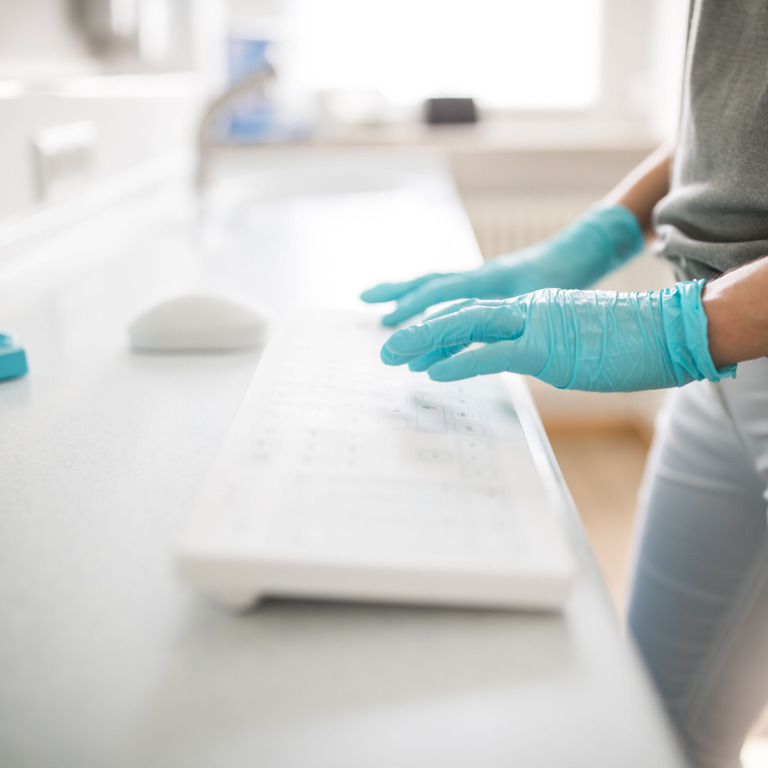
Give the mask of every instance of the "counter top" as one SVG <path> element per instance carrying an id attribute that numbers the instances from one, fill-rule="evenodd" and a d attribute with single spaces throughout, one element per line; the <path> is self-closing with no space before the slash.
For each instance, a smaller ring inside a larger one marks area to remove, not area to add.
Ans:
<path id="1" fill-rule="evenodd" d="M 11 766 L 105 767 L 229 767 L 527 766 L 661 768 L 685 765 L 634 650 L 626 644 L 564 484 L 558 513 L 579 561 L 579 578 L 563 615 L 269 601 L 257 611 L 238 616 L 178 584 L 171 570 L 172 552 L 205 475 L 258 362 L 258 352 L 202 356 L 133 355 L 125 331 L 135 313 L 164 295 L 200 287 L 235 292 L 264 306 L 277 319 L 298 303 L 360 308 L 356 295 L 374 282 L 477 264 L 479 253 L 445 167 L 433 152 L 359 151 L 249 161 L 236 178 L 214 189 L 202 210 L 180 189 L 164 189 L 107 211 L 20 250 L 0 271 L 0 328 L 13 330 L 28 351 L 30 374 L 0 385 L 0 763 Z M 537 423 L 531 403 L 526 418 Z"/>

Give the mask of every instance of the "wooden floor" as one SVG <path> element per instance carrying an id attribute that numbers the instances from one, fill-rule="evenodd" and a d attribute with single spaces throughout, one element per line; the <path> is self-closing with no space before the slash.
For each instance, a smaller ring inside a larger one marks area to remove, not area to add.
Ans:
<path id="1" fill-rule="evenodd" d="M 648 448 L 637 432 L 628 427 L 596 432 L 579 431 L 572 429 L 561 430 L 549 424 L 547 430 L 554 452 L 583 521 L 610 592 L 621 615 L 624 614 L 627 573 L 637 494 Z"/>
<path id="2" fill-rule="evenodd" d="M 597 431 L 560 427 L 556 424 L 544 424 L 557 459 L 591 541 L 593 549 L 619 613 L 623 618 L 626 606 L 626 593 L 633 524 L 635 516 L 636 501 L 648 448 L 647 441 L 630 427 L 619 427 Z M 768 768 L 768 710 L 766 710 L 746 744 L 742 754 L 743 768 Z"/>

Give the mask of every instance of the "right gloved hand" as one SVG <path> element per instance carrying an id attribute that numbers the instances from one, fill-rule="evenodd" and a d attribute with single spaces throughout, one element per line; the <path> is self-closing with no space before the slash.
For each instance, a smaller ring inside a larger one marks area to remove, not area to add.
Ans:
<path id="1" fill-rule="evenodd" d="M 437 303 L 465 298 L 496 299 L 509 298 L 544 288 L 580 289 L 589 287 L 606 274 L 621 265 L 644 248 L 644 240 L 641 228 L 636 218 L 628 209 L 618 205 L 597 205 L 554 237 L 525 249 L 490 260 L 477 269 L 455 273 L 434 273 L 406 282 L 380 284 L 362 293 L 360 299 L 369 303 L 397 301 L 395 310 L 381 319 L 385 326 L 395 326 Z"/>
<path id="2" fill-rule="evenodd" d="M 736 374 L 735 364 L 716 369 L 708 348 L 708 320 L 701 297 L 704 280 L 678 283 L 660 291 L 636 293 L 546 289 L 503 301 L 473 300 L 455 303 L 419 323 L 397 330 L 382 347 L 381 358 L 386 365 L 408 364 L 413 371 L 426 371 L 432 380 L 451 381 L 504 371 L 532 375 L 558 388 L 608 392 L 633 391 L 672 387 L 707 378 L 713 381 Z"/>

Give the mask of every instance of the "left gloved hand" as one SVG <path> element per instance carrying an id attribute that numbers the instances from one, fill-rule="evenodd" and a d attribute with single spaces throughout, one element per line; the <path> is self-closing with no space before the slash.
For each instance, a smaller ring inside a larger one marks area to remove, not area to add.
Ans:
<path id="1" fill-rule="evenodd" d="M 396 301 L 396 308 L 381 319 L 385 326 L 396 326 L 436 304 L 459 299 L 506 299 L 544 288 L 586 288 L 642 251 L 645 243 L 640 223 L 630 210 L 620 205 L 598 204 L 551 238 L 523 249 L 488 260 L 475 269 L 452 273 L 433 273 L 405 282 L 380 284 L 362 293 L 361 299 L 369 303 Z"/>
<path id="2" fill-rule="evenodd" d="M 681 386 L 693 380 L 722 378 L 735 375 L 736 365 L 716 370 L 708 349 L 707 320 L 700 298 L 704 281 L 692 281 L 656 292 L 636 293 L 547 289 L 500 301 L 471 300 L 455 304 L 421 323 L 394 332 L 381 351 L 382 361 L 390 365 L 408 364 L 413 371 L 426 371 L 433 380 L 448 381 L 504 371 L 530 374 L 559 388 L 598 391 L 630 391 Z M 466 350 L 475 341 L 484 344 L 482 348 Z"/>

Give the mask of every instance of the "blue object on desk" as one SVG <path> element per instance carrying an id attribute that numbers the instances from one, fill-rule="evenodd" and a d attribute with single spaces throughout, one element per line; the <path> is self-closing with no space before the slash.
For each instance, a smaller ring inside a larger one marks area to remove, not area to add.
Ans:
<path id="1" fill-rule="evenodd" d="M 260 93 L 243 101 L 231 109 L 227 130 L 228 137 L 240 140 L 255 140 L 262 139 L 275 132 L 279 126 L 274 104 L 264 98 Z M 242 79 L 263 69 L 268 66 L 267 51 L 270 42 L 265 40 L 242 38 L 230 38 L 228 42 L 228 59 L 229 81 L 231 85 Z"/>
<path id="2" fill-rule="evenodd" d="M 14 378 L 24 375 L 28 370 L 25 350 L 16 344 L 12 336 L 0 333 L 0 380 Z"/>
<path id="3" fill-rule="evenodd" d="M 228 141 L 239 143 L 252 143 L 282 141 L 294 141 L 306 139 L 311 134 L 311 126 L 304 121 L 285 115 L 274 101 L 262 92 L 244 96 L 229 109 L 222 122 L 222 129 Z M 271 67 L 268 52 L 273 43 L 269 40 L 244 37 L 231 37 L 228 41 L 228 72 L 229 84 L 233 85 L 245 78 Z"/>

